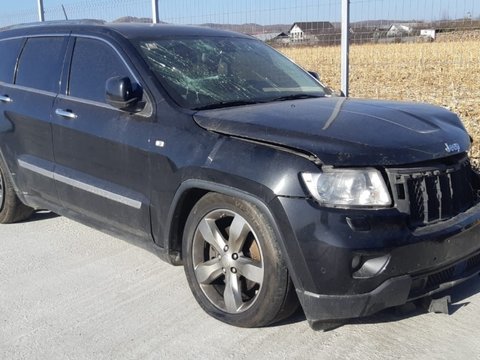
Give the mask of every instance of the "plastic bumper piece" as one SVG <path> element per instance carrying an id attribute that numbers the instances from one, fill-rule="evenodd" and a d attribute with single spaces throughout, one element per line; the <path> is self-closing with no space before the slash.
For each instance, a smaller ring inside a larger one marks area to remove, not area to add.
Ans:
<path id="1" fill-rule="evenodd" d="M 296 290 L 306 316 L 309 321 L 327 321 L 369 316 L 383 309 L 401 305 L 407 302 L 412 283 L 412 279 L 409 275 L 405 275 L 389 279 L 370 292 L 362 294 L 350 295 L 325 295 L 317 294 L 307 291 Z"/>

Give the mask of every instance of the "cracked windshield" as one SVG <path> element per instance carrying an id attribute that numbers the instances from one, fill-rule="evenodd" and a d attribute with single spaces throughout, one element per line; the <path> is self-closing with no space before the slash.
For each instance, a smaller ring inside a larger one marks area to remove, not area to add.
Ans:
<path id="1" fill-rule="evenodd" d="M 139 42 L 139 46 L 150 67 L 171 96 L 181 106 L 192 109 L 206 109 L 294 99 L 325 96 L 328 90 L 324 88 L 310 75 L 271 48 L 254 39 L 215 37 L 195 38 L 169 40 L 165 39 Z"/>

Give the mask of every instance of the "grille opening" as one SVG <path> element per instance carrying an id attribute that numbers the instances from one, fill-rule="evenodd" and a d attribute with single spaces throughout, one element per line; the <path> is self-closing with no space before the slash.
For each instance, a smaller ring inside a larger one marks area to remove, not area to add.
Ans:
<path id="1" fill-rule="evenodd" d="M 398 198 L 399 199 L 404 200 L 406 199 L 405 194 L 405 189 L 403 184 L 396 184 L 396 190 Z"/>
<path id="2" fill-rule="evenodd" d="M 424 168 L 413 168 L 387 169 L 392 186 L 397 207 L 400 211 L 408 214 L 410 225 L 414 227 L 424 226 L 449 219 L 467 210 L 479 201 L 479 175 L 472 170 L 469 159 L 465 156 L 455 164 L 447 163 L 430 164 Z"/>
<path id="3" fill-rule="evenodd" d="M 435 291 L 442 284 L 457 280 L 471 276 L 480 271 L 480 254 L 477 254 L 467 259 L 461 261 L 448 267 L 432 273 L 414 277 L 413 276 L 411 290 L 408 298 L 418 298 L 431 291 Z"/>
<path id="4" fill-rule="evenodd" d="M 441 284 L 452 280 L 454 276 L 455 268 L 456 267 L 451 267 L 449 268 L 444 270 L 437 273 L 431 274 L 428 278 L 425 288 L 428 289 L 435 287 Z"/>

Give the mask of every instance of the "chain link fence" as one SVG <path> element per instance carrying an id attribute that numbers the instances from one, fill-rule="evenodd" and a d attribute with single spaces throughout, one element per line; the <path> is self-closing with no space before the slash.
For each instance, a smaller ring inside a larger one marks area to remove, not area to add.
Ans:
<path id="1" fill-rule="evenodd" d="M 350 42 L 350 96 L 358 97 L 428 102 L 447 107 L 461 116 L 468 130 L 475 140 L 471 156 L 480 160 L 480 130 L 478 123 L 480 116 L 480 3 L 475 0 L 350 0 L 351 5 Z M 161 22 L 177 24 L 192 24 L 232 30 L 250 34 L 272 45 L 305 68 L 319 73 L 324 83 L 336 90 L 340 89 L 340 50 L 341 0 L 234 0 L 158 0 L 158 6 Z M 76 1 L 44 0 L 45 20 L 78 19 L 86 18 L 122 22 L 136 21 L 151 22 L 151 0 L 90 0 Z M 0 15 L 0 27 L 18 23 L 37 21 L 36 1 L 31 0 L 31 9 L 13 11 L 5 10 Z"/>

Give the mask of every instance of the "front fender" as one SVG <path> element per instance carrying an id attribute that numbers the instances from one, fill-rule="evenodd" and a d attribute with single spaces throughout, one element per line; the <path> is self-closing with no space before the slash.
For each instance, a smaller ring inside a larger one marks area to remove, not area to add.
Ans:
<path id="1" fill-rule="evenodd" d="M 305 288 L 305 283 L 311 282 L 311 279 L 306 278 L 305 275 L 310 273 L 304 269 L 305 263 L 296 261 L 293 267 L 293 260 L 301 258 L 301 250 L 296 241 L 285 213 L 277 196 L 272 193 L 272 198 L 266 202 L 266 199 L 242 190 L 229 186 L 204 180 L 196 179 L 190 179 L 183 182 L 176 192 L 168 218 L 166 235 L 169 240 L 166 244 L 165 250 L 170 256 L 171 263 L 177 265 L 183 264 L 179 252 L 181 248 L 181 239 L 177 230 L 180 212 L 178 210 L 183 204 L 184 195 L 189 193 L 193 189 L 205 192 L 214 192 L 241 199 L 249 202 L 255 205 L 267 218 L 275 234 L 293 282 L 296 288 L 302 290 Z"/>

